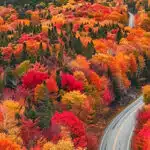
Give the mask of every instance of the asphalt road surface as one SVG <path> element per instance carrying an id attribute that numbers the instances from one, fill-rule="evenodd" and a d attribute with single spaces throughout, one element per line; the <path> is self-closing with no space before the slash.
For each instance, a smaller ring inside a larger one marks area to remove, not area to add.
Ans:
<path id="1" fill-rule="evenodd" d="M 142 96 L 139 98 L 134 102 L 130 105 L 115 118 L 106 129 L 104 135 L 102 139 L 101 144 L 99 149 L 102 150 L 130 150 L 130 143 L 132 136 L 133 131 L 135 126 L 136 120 L 136 115 L 138 111 L 143 105 L 143 98 Z"/>
<path id="2" fill-rule="evenodd" d="M 133 28 L 135 23 L 134 24 L 135 20 L 134 21 L 135 18 L 133 14 L 129 12 L 129 22 L 128 26 L 132 28 Z"/>

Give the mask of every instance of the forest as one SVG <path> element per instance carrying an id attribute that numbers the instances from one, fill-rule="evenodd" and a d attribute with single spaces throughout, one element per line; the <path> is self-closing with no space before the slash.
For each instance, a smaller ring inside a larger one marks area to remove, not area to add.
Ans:
<path id="1" fill-rule="evenodd" d="M 0 112 L 0 150 L 97 150 L 105 129 L 112 119 L 139 96 L 143 90 L 145 106 L 139 113 L 137 117 L 137 123 L 132 142 L 133 150 L 150 150 L 149 140 L 150 135 L 148 132 L 150 128 L 148 124 L 150 117 L 149 113 L 150 109 L 150 89 L 149 85 L 150 79 L 150 14 L 148 1 L 144 1 L 138 0 L 134 1 L 130 0 L 126 1 L 118 0 L 109 1 L 61 0 L 52 1 L 46 0 L 34 0 L 22 1 L 9 0 L 1 2 L 0 11 Z M 130 10 L 134 17 L 134 22 L 133 27 L 129 26 L 130 15 L 129 15 Z"/>

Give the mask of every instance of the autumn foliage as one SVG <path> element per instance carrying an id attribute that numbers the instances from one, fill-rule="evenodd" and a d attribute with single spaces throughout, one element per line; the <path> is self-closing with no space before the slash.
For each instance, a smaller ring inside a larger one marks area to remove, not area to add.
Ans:
<path id="1" fill-rule="evenodd" d="M 95 2 L 94 5 L 87 1 L 59 0 L 47 4 L 47 0 L 42 1 L 38 0 L 35 5 L 34 0 L 31 5 L 25 5 L 25 8 L 11 5 L 5 6 L 0 6 L 0 102 L 0 150 L 24 150 L 28 149 L 33 150 L 97 150 L 99 142 L 99 129 L 104 127 L 108 121 L 109 117 L 112 112 L 112 104 L 127 104 L 134 94 L 128 94 L 132 89 L 139 88 L 144 84 L 149 82 L 150 68 L 150 48 L 149 15 L 145 12 L 137 14 L 135 18 L 135 28 L 131 28 L 127 26 L 128 20 L 128 11 L 125 5 L 120 1 L 100 3 Z M 144 100 L 147 105 L 142 112 L 139 113 L 139 121 L 137 130 L 135 133 L 135 138 L 138 143 L 134 145 L 135 150 L 139 148 L 149 149 L 149 131 L 149 114 L 149 98 L 150 90 L 149 85 L 143 88 L 144 96 Z"/>
<path id="2" fill-rule="evenodd" d="M 145 104 L 149 104 L 150 102 L 150 85 L 147 85 L 143 87 L 143 92 L 144 100 Z"/>
<path id="3" fill-rule="evenodd" d="M 137 122 L 136 126 L 132 140 L 132 144 L 133 150 L 139 150 L 137 149 L 148 150 L 150 147 L 149 143 L 150 141 L 149 142 L 150 135 L 150 106 L 148 102 L 149 102 L 150 98 L 148 94 L 149 94 L 149 85 L 147 85 L 143 87 L 143 95 L 145 104 L 146 104 L 140 111 L 137 116 Z"/>

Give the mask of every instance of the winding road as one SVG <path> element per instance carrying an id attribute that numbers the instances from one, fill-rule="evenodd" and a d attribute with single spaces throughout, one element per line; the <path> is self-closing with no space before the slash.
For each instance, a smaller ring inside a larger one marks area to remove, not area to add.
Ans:
<path id="1" fill-rule="evenodd" d="M 101 144 L 99 149 L 102 150 L 130 150 L 130 143 L 133 131 L 135 126 L 136 120 L 136 116 L 137 112 L 143 105 L 143 98 L 142 96 L 139 98 L 129 106 L 116 117 L 110 124 L 106 129 L 104 135 L 102 139 Z M 129 13 L 130 16 L 129 21 L 129 25 L 131 28 L 134 27 L 134 15 L 131 13 Z M 12 2 L 16 1 L 18 0 L 9 0 L 7 1 Z"/>
<path id="2" fill-rule="evenodd" d="M 133 14 L 130 12 L 129 13 L 129 21 L 128 26 L 132 28 L 134 27 L 134 24 L 135 20 L 133 19 L 135 19 Z"/>
<path id="3" fill-rule="evenodd" d="M 136 119 L 136 115 L 138 111 L 143 105 L 143 98 L 142 96 L 139 98 L 129 106 L 116 117 L 110 124 L 106 129 L 104 133 L 104 135 L 102 139 L 101 144 L 99 149 L 102 150 L 130 150 L 130 147 L 132 135 L 135 127 Z M 134 16 L 133 14 L 129 12 L 129 25 L 132 29 L 134 26 Z"/>
<path id="4" fill-rule="evenodd" d="M 100 147 L 100 150 L 130 150 L 130 143 L 133 131 L 135 126 L 136 120 L 136 116 L 137 112 L 143 105 L 143 98 L 142 96 L 139 98 L 133 103 L 129 106 L 117 116 L 107 128 L 105 131 Z"/>

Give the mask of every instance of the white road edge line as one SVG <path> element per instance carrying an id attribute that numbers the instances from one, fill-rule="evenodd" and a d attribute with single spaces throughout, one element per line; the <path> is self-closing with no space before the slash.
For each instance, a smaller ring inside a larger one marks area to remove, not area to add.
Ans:
<path id="1" fill-rule="evenodd" d="M 130 149 L 131 139 L 133 135 L 133 132 L 135 128 L 135 125 L 134 128 L 133 126 L 128 140 L 127 149 L 128 150 Z M 143 103 L 141 107 L 144 105 Z"/>
<path id="2" fill-rule="evenodd" d="M 127 149 L 128 150 L 130 149 L 131 140 L 133 133 L 135 127 L 132 127 L 130 135 L 128 140 Z"/>
<path id="3" fill-rule="evenodd" d="M 114 141 L 113 148 L 112 150 L 115 150 L 118 138 L 119 135 L 121 130 L 123 127 L 125 122 L 127 121 L 128 117 L 131 117 L 129 116 L 133 115 L 133 113 L 137 111 L 137 109 L 131 112 L 130 113 L 126 119 L 124 120 L 119 129 L 117 133 L 116 137 Z M 135 107 L 139 109 L 141 106 L 141 103 L 137 104 L 140 105 L 139 107 Z M 127 114 L 123 117 L 125 118 L 127 115 Z"/>
<path id="4" fill-rule="evenodd" d="M 104 133 L 104 135 L 101 141 L 100 148 L 98 149 L 102 150 L 102 146 L 105 139 L 105 137 L 109 131 L 109 129 L 113 123 L 116 119 L 118 119 L 123 112 L 130 107 L 132 107 L 132 104 L 133 105 L 136 103 L 137 103 L 137 104 L 136 105 L 137 105 L 141 102 L 141 98 L 144 96 L 140 96 L 136 101 L 131 104 L 117 116 L 114 118 L 114 120 L 112 120 L 112 121 L 108 127 L 106 129 Z M 139 101 L 139 102 L 138 104 L 137 102 Z M 134 105 L 133 107 L 136 107 Z M 127 114 L 128 114 L 128 113 L 127 112 Z"/>

